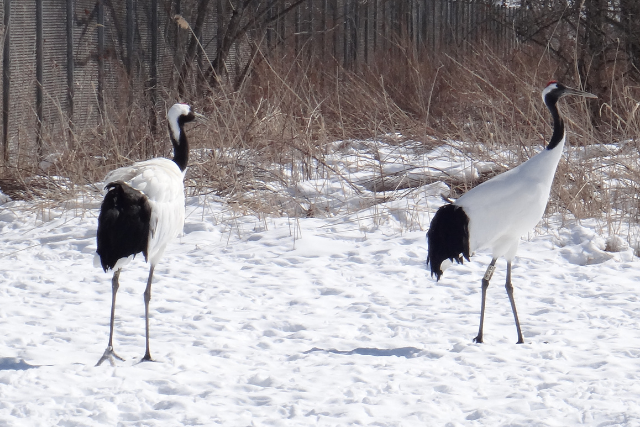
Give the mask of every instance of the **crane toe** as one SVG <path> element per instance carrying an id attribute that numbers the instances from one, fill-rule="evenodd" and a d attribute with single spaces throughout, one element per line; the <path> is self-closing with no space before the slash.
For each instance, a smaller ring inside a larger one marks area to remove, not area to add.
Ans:
<path id="1" fill-rule="evenodd" d="M 117 355 L 114 351 L 112 346 L 108 346 L 105 350 L 104 354 L 102 356 L 98 362 L 95 366 L 100 366 L 105 360 L 109 360 L 111 366 L 115 366 L 115 363 L 114 358 L 120 360 L 120 361 L 124 361 L 125 359 Z"/>
<path id="2" fill-rule="evenodd" d="M 140 363 L 145 362 L 155 362 L 155 360 L 151 358 L 150 353 L 147 352 L 140 361 Z"/>

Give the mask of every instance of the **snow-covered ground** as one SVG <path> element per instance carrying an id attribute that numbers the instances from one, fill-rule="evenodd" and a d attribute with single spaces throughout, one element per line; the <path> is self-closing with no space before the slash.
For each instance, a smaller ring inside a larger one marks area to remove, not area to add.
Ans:
<path id="1" fill-rule="evenodd" d="M 515 295 L 526 344 L 516 345 L 516 331 L 504 286 L 505 260 L 500 260 L 488 293 L 484 344 L 473 344 L 479 321 L 480 281 L 491 256 L 478 252 L 469 263 L 450 267 L 439 283 L 430 277 L 425 266 L 426 250 L 425 232 L 431 215 L 441 203 L 442 182 L 424 186 L 405 197 L 373 196 L 364 188 L 317 181 L 302 182 L 295 191 L 306 191 L 310 201 L 317 191 L 338 208 L 338 214 L 303 218 L 268 218 L 238 214 L 217 198 L 188 197 L 184 236 L 171 244 L 155 272 L 151 304 L 151 353 L 157 362 L 138 363 L 144 352 L 144 309 L 142 296 L 148 270 L 139 257 L 121 274 L 116 312 L 115 351 L 127 361 L 94 367 L 107 345 L 112 275 L 92 267 L 99 197 L 88 194 L 61 206 L 13 201 L 0 204 L 0 426 L 15 426 L 179 426 L 184 425 L 265 426 L 353 426 L 503 426 L 640 425 L 640 261 L 618 240 L 618 253 L 603 250 L 617 240 L 603 234 L 597 221 L 573 221 L 553 216 L 523 240 L 512 271 Z M 368 178 L 341 167 L 357 186 Z M 470 173 L 464 166 L 455 173 Z"/>

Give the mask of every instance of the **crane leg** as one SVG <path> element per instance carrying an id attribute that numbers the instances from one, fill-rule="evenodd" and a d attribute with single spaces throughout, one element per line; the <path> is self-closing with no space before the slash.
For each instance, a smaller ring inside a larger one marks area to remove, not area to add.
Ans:
<path id="1" fill-rule="evenodd" d="M 148 279 L 146 288 L 144 293 L 145 311 L 145 318 L 146 340 L 146 351 L 144 356 L 141 361 L 153 361 L 150 354 L 149 341 L 149 304 L 151 297 L 151 286 L 154 269 L 154 265 L 151 265 Z"/>
<path id="2" fill-rule="evenodd" d="M 113 336 L 114 324 L 115 310 L 116 296 L 119 286 L 119 277 L 121 269 L 117 269 L 114 273 L 112 280 L 112 302 L 110 324 L 110 331 L 108 345 L 104 353 L 96 365 L 96 366 L 100 366 L 105 360 L 109 360 L 110 364 L 113 366 L 115 366 L 114 358 L 123 361 L 125 360 L 119 356 L 114 352 L 113 347 Z"/>
<path id="3" fill-rule="evenodd" d="M 489 282 L 495 270 L 495 264 L 498 258 L 494 258 L 489 265 L 482 280 L 482 294 L 481 309 L 479 331 L 477 337 L 475 337 L 473 341 L 477 343 L 483 343 L 483 328 L 485 308 L 486 296 L 487 289 L 489 285 Z"/>
<path id="4" fill-rule="evenodd" d="M 517 327 L 518 340 L 517 344 L 522 344 L 524 342 L 519 321 L 517 311 L 513 294 L 513 287 L 511 281 L 511 261 L 507 261 L 507 268 L 506 283 L 505 287 L 510 301 L 513 313 L 515 319 L 516 329 Z"/>

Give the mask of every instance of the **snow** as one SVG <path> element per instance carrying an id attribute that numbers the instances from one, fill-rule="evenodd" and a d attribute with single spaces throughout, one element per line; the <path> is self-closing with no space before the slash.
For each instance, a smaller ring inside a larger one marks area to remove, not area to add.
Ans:
<path id="1" fill-rule="evenodd" d="M 640 425 L 640 297 L 635 293 L 640 277 L 640 263 L 623 237 L 605 235 L 598 220 L 578 221 L 552 215 L 522 241 L 511 272 L 525 343 L 516 346 L 516 330 L 504 286 L 505 260 L 499 260 L 488 292 L 483 345 L 472 343 L 479 322 L 480 282 L 491 254 L 481 251 L 465 264 L 451 266 L 437 283 L 426 270 L 426 229 L 446 187 L 437 181 L 398 198 L 388 191 L 382 204 L 354 179 L 355 187 L 317 179 L 300 182 L 311 204 L 330 204 L 339 213 L 308 218 L 259 217 L 234 211 L 223 200 L 213 197 L 187 197 L 185 234 L 169 245 L 155 272 L 150 306 L 151 354 L 157 362 L 138 363 L 144 352 L 144 291 L 148 269 L 140 255 L 121 273 L 116 312 L 114 350 L 127 361 L 94 367 L 108 343 L 111 276 L 92 266 L 100 196 L 87 193 L 61 205 L 5 200 L 0 207 L 0 269 L 4 274 L 0 294 L 0 425 L 15 426 L 169 426 L 198 425 L 353 426 Z M 371 179 L 344 156 L 342 172 Z M 430 153 L 406 161 L 427 162 Z M 470 173 L 462 165 L 457 173 Z"/>

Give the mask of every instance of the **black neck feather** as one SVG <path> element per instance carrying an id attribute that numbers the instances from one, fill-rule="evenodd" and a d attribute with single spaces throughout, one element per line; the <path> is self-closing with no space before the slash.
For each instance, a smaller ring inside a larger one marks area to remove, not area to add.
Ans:
<path id="1" fill-rule="evenodd" d="M 546 98 L 545 102 L 552 116 L 553 120 L 553 133 L 549 143 L 546 148 L 547 150 L 551 150 L 555 148 L 562 140 L 565 136 L 565 132 L 564 121 L 560 115 L 557 107 L 557 103 L 560 97 L 555 96 L 550 93 Z"/>
<path id="2" fill-rule="evenodd" d="M 176 140 L 170 125 L 169 126 L 169 132 L 174 151 L 174 156 L 173 160 L 183 172 L 186 170 L 188 164 L 189 152 L 189 147 L 185 132 L 184 131 L 184 123 L 193 120 L 188 118 L 188 116 L 180 116 L 177 121 L 179 130 L 179 138 L 176 142 Z"/>

